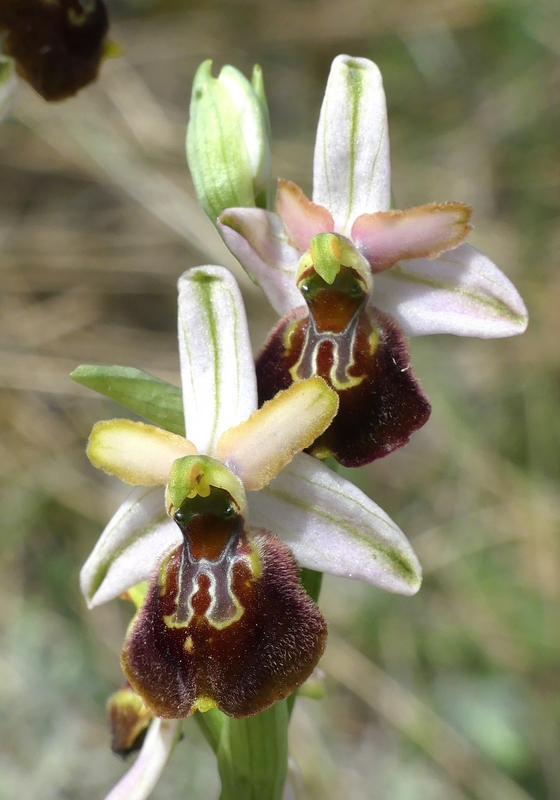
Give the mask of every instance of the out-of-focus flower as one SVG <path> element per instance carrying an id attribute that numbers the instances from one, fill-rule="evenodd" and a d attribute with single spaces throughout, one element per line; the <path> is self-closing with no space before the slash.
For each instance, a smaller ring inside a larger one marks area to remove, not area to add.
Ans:
<path id="1" fill-rule="evenodd" d="M 330 430 L 315 447 L 318 455 L 331 454 L 346 466 L 358 466 L 386 454 L 406 443 L 411 433 L 427 421 L 430 407 L 411 371 L 403 335 L 443 333 L 488 338 L 521 334 L 527 326 L 527 310 L 513 285 L 489 259 L 463 241 L 470 232 L 470 208 L 459 203 L 434 203 L 405 211 L 390 211 L 390 159 L 385 99 L 380 72 L 370 60 L 340 56 L 333 62 L 320 116 L 315 149 L 313 202 L 294 183 L 279 181 L 275 213 L 256 208 L 230 208 L 221 213 L 218 224 L 226 244 L 263 289 L 276 311 L 285 316 L 268 340 L 257 365 L 260 402 L 295 380 L 320 373 L 341 396 L 340 410 Z"/>
<path id="2" fill-rule="evenodd" d="M 199 203 L 214 223 L 223 209 L 233 206 L 266 206 L 266 195 L 270 177 L 270 145 L 268 112 L 261 69 L 255 65 L 250 83 L 238 69 L 228 65 L 224 66 L 217 79 L 212 76 L 212 60 L 207 60 L 200 65 L 194 79 L 186 141 L 187 157 Z"/>
<path id="3" fill-rule="evenodd" d="M 14 63 L 12 59 L 0 55 L 0 119 L 1 121 L 9 110 L 14 92 L 17 85 Z"/>
<path id="4" fill-rule="evenodd" d="M 3 35 L 3 52 L 14 59 L 18 74 L 26 81 L 46 100 L 52 101 L 61 100 L 73 95 L 96 78 L 103 56 L 111 51 L 111 46 L 106 39 L 109 25 L 106 7 L 103 0 L 0 0 L 0 31 Z"/>

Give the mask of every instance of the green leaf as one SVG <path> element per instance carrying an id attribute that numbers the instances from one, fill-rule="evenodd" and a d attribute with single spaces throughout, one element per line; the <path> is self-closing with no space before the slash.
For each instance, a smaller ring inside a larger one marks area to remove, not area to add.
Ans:
<path id="1" fill-rule="evenodd" d="M 69 375 L 76 382 L 101 393 L 148 420 L 174 433 L 184 436 L 185 430 L 181 389 L 165 381 L 133 367 L 81 365 Z"/>
<path id="2" fill-rule="evenodd" d="M 276 703 L 266 711 L 244 719 L 236 719 L 224 717 L 217 750 L 218 767 L 222 785 L 220 800 L 281 800 L 286 777 L 288 749 L 287 742 L 288 714 L 286 700 Z"/>

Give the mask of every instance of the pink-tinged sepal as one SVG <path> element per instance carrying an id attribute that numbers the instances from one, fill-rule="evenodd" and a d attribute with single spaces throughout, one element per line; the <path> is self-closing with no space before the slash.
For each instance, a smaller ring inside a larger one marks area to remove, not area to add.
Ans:
<path id="1" fill-rule="evenodd" d="M 332 214 L 325 208 L 309 200 L 298 185 L 290 181 L 279 179 L 276 197 L 276 210 L 283 222 L 290 243 L 298 250 L 302 252 L 308 250 L 311 238 L 319 233 L 331 232 L 335 229 Z"/>
<path id="2" fill-rule="evenodd" d="M 312 672 L 323 651 L 326 639 L 326 624 L 317 608 L 302 589 L 294 557 L 283 543 L 267 531 L 251 529 L 245 525 L 235 502 L 225 490 L 212 487 L 208 495 L 188 498 L 173 514 L 184 535 L 184 544 L 171 554 L 152 578 L 144 604 L 132 624 L 123 648 L 122 663 L 127 679 L 158 717 L 179 718 L 214 707 L 231 716 L 242 717 L 257 713 L 296 690 Z"/>
<path id="3" fill-rule="evenodd" d="M 290 242 L 282 220 L 278 214 L 255 208 L 231 208 L 226 210 L 218 217 L 218 227 L 227 246 L 249 274 L 261 287 L 275 311 L 281 315 L 303 303 L 294 280 L 300 253 Z"/>

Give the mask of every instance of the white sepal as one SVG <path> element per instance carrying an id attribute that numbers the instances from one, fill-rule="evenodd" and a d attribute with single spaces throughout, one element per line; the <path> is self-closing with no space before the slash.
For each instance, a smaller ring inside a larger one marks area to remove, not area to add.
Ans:
<path id="1" fill-rule="evenodd" d="M 299 454 L 263 491 L 248 494 L 249 520 L 252 526 L 267 528 L 284 540 L 292 550 L 300 565 L 326 573 L 367 582 L 390 592 L 412 595 L 419 589 L 421 581 L 421 567 L 410 544 L 400 529 L 385 512 L 353 484 L 338 475 L 310 456 Z"/>
<path id="2" fill-rule="evenodd" d="M 353 220 L 361 214 L 388 210 L 390 206 L 390 159 L 386 104 L 381 75 L 376 65 L 369 60 L 341 55 L 333 60 L 321 110 L 314 153 L 314 178 L 313 201 L 327 208 L 334 218 L 335 230 L 349 236 Z"/>
<path id="3" fill-rule="evenodd" d="M 257 407 L 256 383 L 253 359 L 243 301 L 235 279 L 227 269 L 216 266 L 206 266 L 187 270 L 179 280 L 179 310 L 178 333 L 186 435 L 196 446 L 199 452 L 214 456 L 216 442 L 224 431 L 246 419 Z"/>
<path id="4" fill-rule="evenodd" d="M 183 542 L 182 535 L 178 527 L 165 513 L 164 494 L 163 487 L 138 487 L 131 492 L 105 528 L 92 552 L 82 568 L 80 575 L 80 587 L 88 605 L 92 608 L 117 597 L 138 583 L 148 579 L 161 558 Z"/>
<path id="5" fill-rule="evenodd" d="M 416 259 L 400 263 L 391 269 L 376 276 L 373 304 L 393 317 L 407 335 L 450 334 L 488 338 L 505 337 L 523 333 L 528 323 L 527 310 L 519 294 L 511 282 L 490 259 L 468 244 L 463 244 L 433 260 Z"/>

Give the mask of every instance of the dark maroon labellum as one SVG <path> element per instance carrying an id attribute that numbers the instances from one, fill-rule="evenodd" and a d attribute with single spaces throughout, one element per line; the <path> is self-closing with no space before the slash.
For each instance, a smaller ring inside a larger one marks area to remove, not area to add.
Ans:
<path id="1" fill-rule="evenodd" d="M 4 32 L 3 47 L 4 53 L 14 58 L 18 73 L 45 99 L 51 101 L 61 100 L 73 95 L 96 78 L 104 51 L 106 37 L 108 29 L 108 16 L 103 0 L 0 0 L 0 31 Z"/>
<path id="2" fill-rule="evenodd" d="M 310 675 L 322 654 L 326 640 L 326 624 L 317 608 L 301 587 L 297 565 L 288 548 L 268 531 L 247 528 L 226 491 L 213 487 L 207 499 L 199 496 L 186 500 L 174 516 L 184 535 L 184 544 L 171 554 L 152 578 L 145 601 L 132 624 L 123 648 L 122 665 L 127 679 L 155 714 L 161 717 L 182 718 L 195 711 L 216 707 L 228 715 L 242 717 L 257 713 L 296 690 Z"/>
<path id="3" fill-rule="evenodd" d="M 390 317 L 367 304 L 367 295 L 357 280 L 351 281 L 352 269 L 343 266 L 332 286 L 327 285 L 311 268 L 309 277 L 303 276 L 299 286 L 310 310 L 297 309 L 284 317 L 270 335 L 257 361 L 256 367 L 260 405 L 296 381 L 318 374 L 338 393 L 340 403 L 338 413 L 328 429 L 318 438 L 310 449 L 311 453 L 320 457 L 332 456 L 345 467 L 356 467 L 369 463 L 406 444 L 412 433 L 427 422 L 431 406 L 412 373 L 405 341 L 400 329 Z"/>

